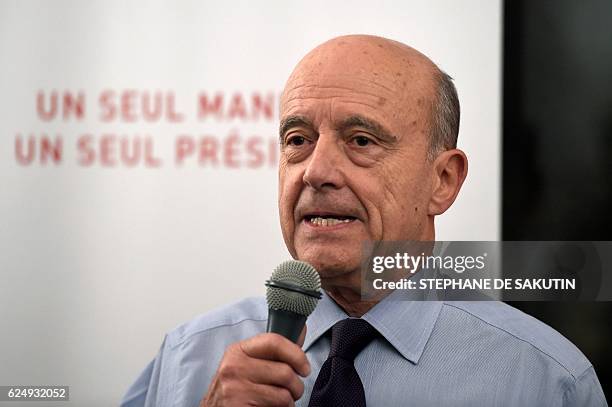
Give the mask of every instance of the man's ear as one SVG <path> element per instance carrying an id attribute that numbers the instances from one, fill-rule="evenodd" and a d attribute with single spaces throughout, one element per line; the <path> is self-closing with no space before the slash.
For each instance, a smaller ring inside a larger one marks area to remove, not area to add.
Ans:
<path id="1" fill-rule="evenodd" d="M 439 215 L 445 212 L 454 202 L 467 175 L 468 165 L 467 157 L 464 152 L 458 149 L 444 151 L 444 152 L 438 155 L 433 164 L 432 193 L 428 208 L 428 215 Z"/>

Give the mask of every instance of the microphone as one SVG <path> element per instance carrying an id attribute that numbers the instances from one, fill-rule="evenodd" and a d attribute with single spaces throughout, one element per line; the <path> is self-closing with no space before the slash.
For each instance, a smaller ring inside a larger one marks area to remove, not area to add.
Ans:
<path id="1" fill-rule="evenodd" d="M 278 265 L 265 285 L 267 286 L 266 295 L 269 312 L 266 332 L 271 332 L 279 334 L 296 343 L 304 326 L 306 319 L 314 310 L 322 295 L 320 291 L 321 286 L 319 274 L 314 267 L 307 263 L 293 260 L 289 260 Z"/>

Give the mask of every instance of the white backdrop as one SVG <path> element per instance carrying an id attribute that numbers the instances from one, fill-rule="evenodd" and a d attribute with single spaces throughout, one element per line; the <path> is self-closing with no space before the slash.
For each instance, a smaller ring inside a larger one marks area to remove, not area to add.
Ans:
<path id="1" fill-rule="evenodd" d="M 301 2 L 187 2 L 75 1 L 0 1 L 0 327 L 0 385 L 33 384 L 70 385 L 72 406 L 113 406 L 156 352 L 166 331 L 198 314 L 241 297 L 263 294 L 263 282 L 276 264 L 288 257 L 278 226 L 275 158 L 278 96 L 291 69 L 309 49 L 334 36 L 351 33 L 377 34 L 407 43 L 427 54 L 456 80 L 462 106 L 460 146 L 469 155 L 469 177 L 454 207 L 438 220 L 438 240 L 497 240 L 499 233 L 501 3 L 497 1 L 362 1 L 340 2 L 312 0 Z M 156 92 L 160 95 L 159 117 L 154 109 Z M 199 98 L 204 96 L 209 105 L 200 111 Z"/>

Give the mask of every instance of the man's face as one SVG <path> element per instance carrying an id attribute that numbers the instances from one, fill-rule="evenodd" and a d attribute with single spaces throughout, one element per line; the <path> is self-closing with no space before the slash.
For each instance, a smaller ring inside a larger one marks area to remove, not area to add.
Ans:
<path id="1" fill-rule="evenodd" d="M 320 273 L 323 279 L 339 277 L 360 268 L 362 243 L 367 240 L 400 240 L 433 238 L 432 225 L 428 223 L 427 205 L 432 188 L 431 163 L 427 160 L 428 142 L 428 121 L 431 86 L 427 64 L 416 55 L 412 59 L 394 44 L 340 39 L 319 47 L 302 61 L 287 83 L 281 102 L 281 154 L 279 170 L 279 206 L 282 231 L 287 246 L 294 257 L 312 264 Z"/>

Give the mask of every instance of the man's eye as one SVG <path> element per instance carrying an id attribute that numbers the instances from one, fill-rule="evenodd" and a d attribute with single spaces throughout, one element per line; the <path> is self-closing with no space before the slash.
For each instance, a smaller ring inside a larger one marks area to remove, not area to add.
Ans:
<path id="1" fill-rule="evenodd" d="M 352 139 L 351 141 L 355 143 L 357 146 L 361 147 L 365 147 L 371 144 L 372 144 L 372 142 L 368 137 L 364 136 L 357 136 L 353 138 Z"/>
<path id="2" fill-rule="evenodd" d="M 296 146 L 300 146 L 304 144 L 306 140 L 305 139 L 303 136 L 301 136 L 295 135 L 297 136 L 292 136 L 287 139 L 286 143 L 287 145 Z"/>

